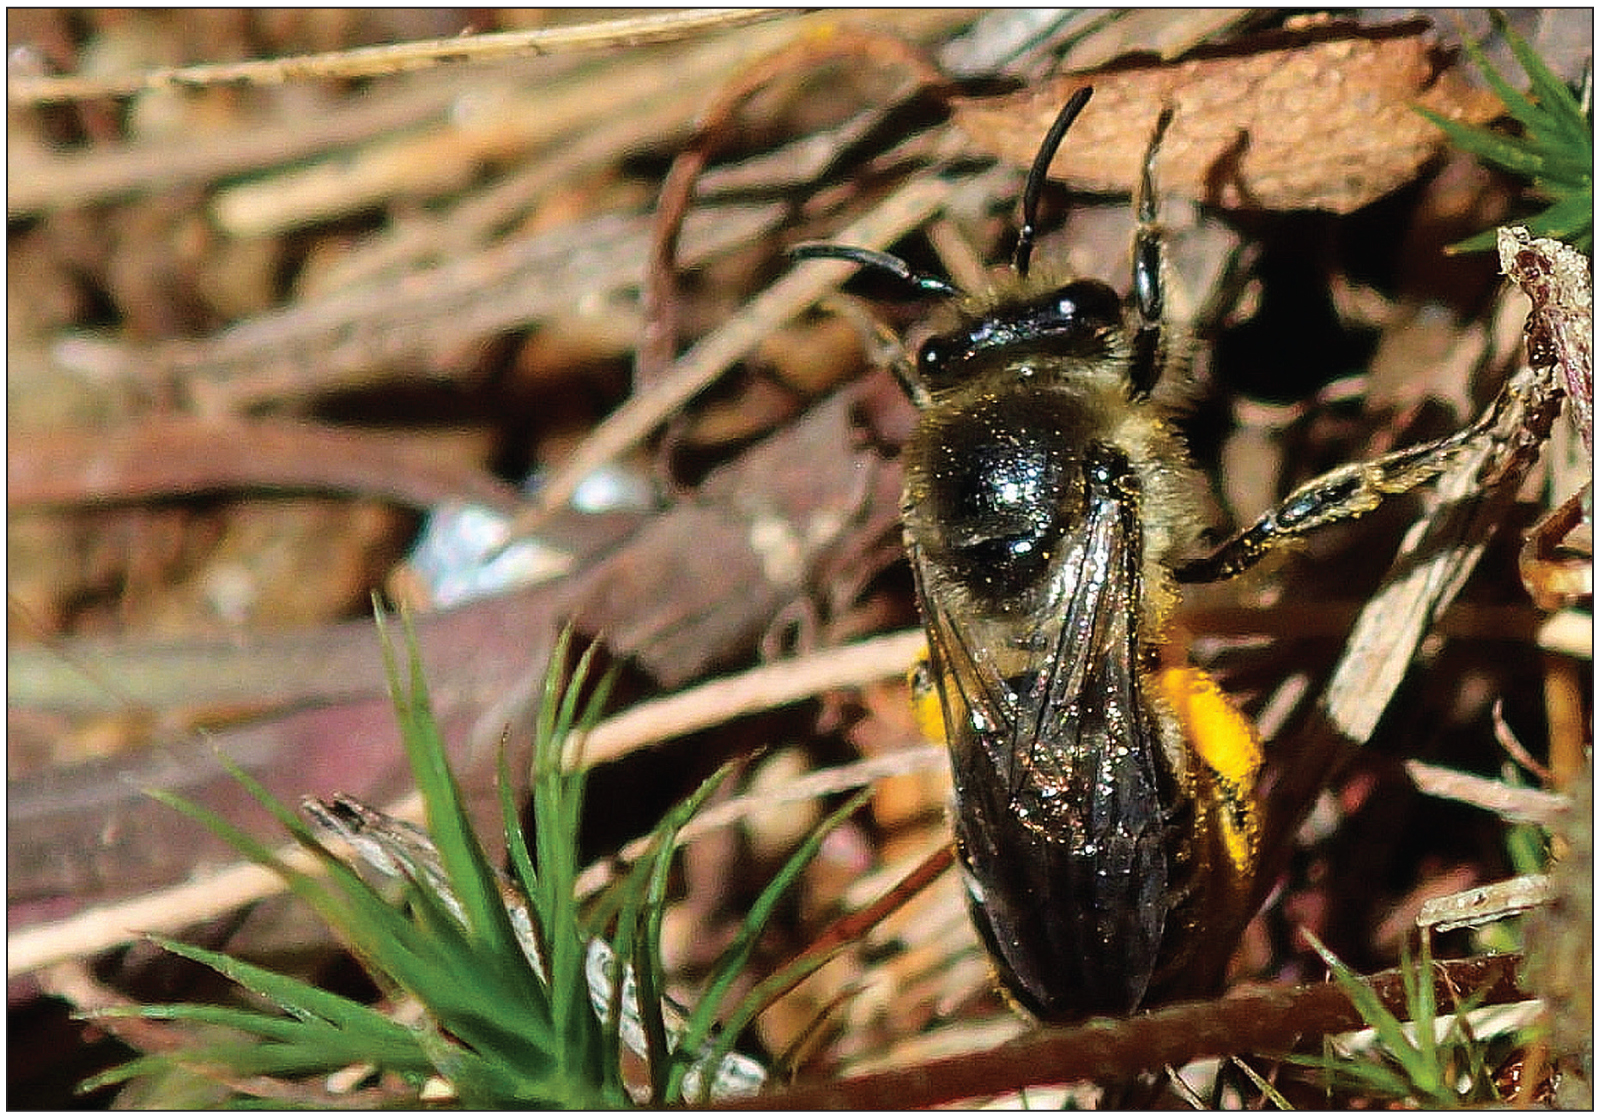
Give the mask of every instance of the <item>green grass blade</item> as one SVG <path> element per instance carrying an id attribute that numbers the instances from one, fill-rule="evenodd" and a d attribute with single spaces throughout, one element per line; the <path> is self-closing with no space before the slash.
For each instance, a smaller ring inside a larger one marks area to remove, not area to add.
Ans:
<path id="1" fill-rule="evenodd" d="M 393 645 L 385 642 L 385 662 L 397 695 L 396 706 L 417 783 L 426 801 L 430 833 L 457 903 L 465 914 L 466 936 L 440 957 L 445 969 L 418 994 L 449 1028 L 485 1055 L 492 1054 L 538 1078 L 556 1069 L 599 1090 L 606 1077 L 598 1064 L 601 1051 L 598 1022 L 589 1006 L 581 966 L 559 965 L 560 951 L 552 944 L 549 975 L 539 976 L 525 954 L 500 891 L 499 880 L 472 828 L 432 713 L 416 643 L 408 630 L 410 690 L 401 693 Z M 437 898 L 428 897 L 420 911 L 441 944 L 457 939 L 449 931 L 451 916 Z M 553 922 L 547 914 L 541 925 L 554 942 L 578 937 L 575 920 L 562 925 L 559 912 Z M 562 875 L 540 868 L 545 888 Z"/>
<path id="2" fill-rule="evenodd" d="M 1593 218 L 1593 202 L 1589 196 L 1569 198 L 1558 202 L 1526 222 L 1527 227 L 1537 235 L 1567 240 L 1576 238 L 1580 232 L 1584 243 L 1576 246 L 1585 250 L 1592 233 L 1588 232 Z"/>
<path id="3" fill-rule="evenodd" d="M 722 1036 L 730 1040 L 730 1046 L 750 1023 L 769 1005 L 773 998 L 794 987 L 831 961 L 852 945 L 848 942 L 840 942 L 831 951 L 799 958 L 757 983 L 726 1018 Z M 717 1050 L 715 1056 L 718 1060 L 728 1052 Z"/>
<path id="4" fill-rule="evenodd" d="M 1511 85 L 1490 62 L 1479 43 L 1471 36 L 1463 34 L 1462 39 L 1464 49 L 1509 113 L 1530 132 L 1544 125 L 1544 112 L 1523 93 Z"/>
<path id="5" fill-rule="evenodd" d="M 756 942 L 780 900 L 812 860 L 828 834 L 870 799 L 873 790 L 867 788 L 859 791 L 820 823 L 797 848 L 783 867 L 753 903 L 738 933 L 717 961 L 705 991 L 686 1024 L 681 1044 L 684 1051 L 696 1052 L 710 1033 L 714 1015 L 724 996 L 747 964 Z M 708 1067 L 715 1069 L 736 1043 L 741 1026 L 725 1030 L 713 1047 Z M 675 1097 L 683 1088 L 684 1065 L 675 1063 L 673 1080 L 669 1086 L 669 1097 Z M 712 1075 L 702 1077 L 701 1094 L 709 1093 Z"/>
<path id="6" fill-rule="evenodd" d="M 1404 1058 L 1402 1054 L 1415 1051 L 1397 1018 L 1389 1012 L 1367 981 L 1357 975 L 1331 952 L 1308 930 L 1302 928 L 1302 933 L 1328 966 L 1336 982 L 1351 1001 L 1369 1028 L 1374 1029 L 1380 1043 L 1399 1060 Z"/>
<path id="7" fill-rule="evenodd" d="M 556 999 L 555 1016 L 558 1030 L 599 1055 L 600 1031 L 589 993 L 585 971 L 586 949 L 577 902 L 578 848 L 585 777 L 580 763 L 567 772 L 563 757 L 568 739 L 593 722 L 607 696 L 612 676 L 600 680 L 581 712 L 578 704 L 593 667 L 598 647 L 591 644 L 579 659 L 566 686 L 546 700 L 545 710 L 554 709 L 553 721 L 542 727 L 535 751 L 535 796 L 540 878 L 545 888 L 547 909 L 541 915 L 548 942 L 551 985 Z M 557 644 L 547 682 L 560 683 L 558 674 L 570 637 L 570 630 Z"/>
<path id="8" fill-rule="evenodd" d="M 660 823 L 642 854 L 617 877 L 610 882 L 585 914 L 585 928 L 592 933 L 600 933 L 614 924 L 619 928 L 627 924 L 619 915 L 629 907 L 645 887 L 660 838 Z"/>
<path id="9" fill-rule="evenodd" d="M 507 1001 L 499 967 L 484 973 L 482 963 L 453 920 L 444 916 L 435 899 L 421 886 L 413 886 L 413 901 L 423 911 L 433 910 L 432 939 L 388 905 L 366 883 L 340 863 L 334 867 L 348 875 L 341 894 L 310 877 L 276 862 L 270 850 L 209 812 L 174 797 L 161 796 L 175 808 L 209 825 L 248 856 L 283 873 L 293 888 L 341 931 L 367 963 L 419 998 L 441 1020 L 449 1022 L 452 1032 L 536 1074 L 560 1065 L 548 1045 L 548 1024 L 540 1025 L 535 1002 Z M 229 967 L 260 980 L 261 972 L 247 972 L 237 960 Z M 484 1005 L 500 1005 L 498 1016 L 485 1017 Z M 455 937 L 439 935 L 446 927 L 456 929 Z"/>
<path id="10" fill-rule="evenodd" d="M 534 892 L 529 896 L 540 924 L 549 933 L 562 909 L 560 882 L 555 879 L 562 871 L 558 837 L 564 832 L 566 812 L 563 801 L 570 787 L 563 779 L 560 753 L 559 711 L 564 699 L 562 668 L 568 658 L 571 630 L 562 630 L 551 653 L 536 723 L 531 791 L 535 852 L 539 872 Z"/>
<path id="11" fill-rule="evenodd" d="M 310 905 L 329 925 L 345 933 L 358 953 L 369 954 L 394 937 L 403 936 L 410 925 L 358 876 L 308 835 L 305 840 L 318 852 L 334 881 L 331 885 L 283 863 L 271 849 L 208 810 L 160 789 L 147 793 L 165 805 L 207 827 L 250 860 L 280 875 L 293 893 Z M 260 787 L 250 780 L 246 785 L 254 794 Z M 275 801 L 261 788 L 260 795 Z M 238 768 L 224 759 L 231 769 Z"/>
<path id="12" fill-rule="evenodd" d="M 678 833 L 699 805 L 699 797 L 691 796 L 689 800 L 675 807 L 658 830 L 658 841 L 649 860 L 650 867 L 637 914 L 630 914 L 637 922 L 638 931 L 631 952 L 638 995 L 638 1006 L 651 1079 L 651 1100 L 659 1106 L 675 1101 L 669 1094 L 673 1053 L 668 1043 L 661 1002 L 665 979 L 661 950 L 661 935 L 666 903 L 666 891 Z M 619 960 L 631 957 L 619 954 Z"/>
<path id="13" fill-rule="evenodd" d="M 529 904 L 529 912 L 538 946 L 538 955 L 541 960 L 548 958 L 548 950 L 543 939 L 543 929 L 532 906 L 531 897 L 539 890 L 538 875 L 528 851 L 527 840 L 520 819 L 520 811 L 511 777 L 504 741 L 502 741 L 497 760 L 497 793 L 513 878 L 523 897 Z"/>
<path id="14" fill-rule="evenodd" d="M 522 825 L 503 741 L 497 760 L 499 801 L 509 856 L 515 880 L 528 907 L 530 928 L 540 961 L 550 958 L 549 944 L 532 898 L 540 893 L 539 876 L 530 856 L 528 842 Z M 582 1041 L 594 1054 L 592 1064 L 606 1097 L 619 1100 L 627 1097 L 621 1075 L 621 1047 L 616 1016 L 606 1017 L 603 1011 L 593 1006 L 591 997 L 591 1016 L 600 1018 Z M 587 993 L 587 974 L 583 978 L 583 989 L 573 993 L 573 997 L 585 997 Z M 551 672 L 558 672 L 563 659 L 558 656 L 552 658 Z M 575 789 L 581 795 L 581 783 Z"/>
<path id="15" fill-rule="evenodd" d="M 1540 152 L 1543 158 L 1542 176 L 1550 181 L 1554 189 L 1568 192 L 1592 190 L 1593 150 L 1591 143 L 1575 143 L 1541 133 L 1531 137 L 1533 144 Z"/>
<path id="16" fill-rule="evenodd" d="M 1592 130 L 1570 88 L 1553 72 L 1523 38 L 1506 22 L 1502 13 L 1492 10 L 1489 17 L 1506 40 L 1509 48 L 1530 81 L 1533 95 L 1542 111 L 1545 125 L 1557 133 L 1558 141 L 1592 147 Z"/>
<path id="17" fill-rule="evenodd" d="M 354 1064 L 368 1064 L 396 1074 L 417 1087 L 434 1071 L 415 1034 L 374 1010 L 343 998 L 337 1007 L 329 1004 L 336 996 L 295 980 L 197 948 L 178 952 L 214 968 L 283 1007 L 287 1015 L 229 1006 L 180 1004 L 117 1007 L 84 1015 L 88 1018 L 127 1017 L 171 1021 L 223 1030 L 249 1039 L 195 1045 L 181 1051 L 155 1054 L 164 1069 L 211 1068 L 235 1078 L 246 1075 L 297 1076 L 329 1073 Z M 86 1082 L 79 1089 L 87 1090 L 157 1072 L 157 1067 L 140 1058 Z"/>
<path id="18" fill-rule="evenodd" d="M 114 1006 L 84 1014 L 83 1019 L 134 1018 L 145 1020 L 175 1021 L 221 1027 L 264 1040 L 289 1044 L 313 1034 L 323 1038 L 337 1031 L 315 1020 L 296 1019 L 282 1014 L 235 1007 L 192 1003 L 162 1003 L 136 1006 Z"/>
<path id="19" fill-rule="evenodd" d="M 367 964 L 419 998 L 441 1020 L 449 1021 L 453 1030 L 492 1051 L 503 1052 L 509 1061 L 533 1069 L 543 1069 L 556 1062 L 547 1042 L 548 1024 L 541 1031 L 537 1016 L 528 1016 L 539 1001 L 502 1001 L 509 1028 L 482 1024 L 482 1006 L 506 998 L 498 967 L 486 977 L 474 970 L 482 963 L 463 942 L 431 940 L 382 899 L 364 880 L 324 851 L 340 881 L 337 890 L 278 862 L 271 850 L 208 811 L 174 796 L 158 795 L 163 802 L 209 826 L 248 857 L 274 869 L 335 928 L 341 932 Z M 418 885 L 413 901 L 428 894 Z"/>
<path id="20" fill-rule="evenodd" d="M 446 748 L 433 714 L 417 644 L 408 617 L 402 615 L 408 652 L 409 688 L 401 688 L 395 647 L 389 638 L 383 613 L 376 613 L 386 669 L 405 747 L 417 785 L 426 805 L 428 830 L 471 934 L 485 941 L 491 957 L 503 960 L 521 957 L 513 929 L 500 898 L 497 879 L 467 815 L 458 784 L 448 764 Z M 526 968 L 507 968 L 508 997 L 532 995 L 537 982 Z"/>
<path id="21" fill-rule="evenodd" d="M 1267 1101 L 1271 1102 L 1274 1108 L 1281 1111 L 1289 1111 L 1295 1108 L 1276 1087 L 1262 1076 L 1246 1061 L 1233 1055 L 1230 1060 L 1234 1066 L 1241 1070 Z"/>
<path id="22" fill-rule="evenodd" d="M 88 1077 L 76 1084 L 75 1091 L 80 1095 L 123 1084 L 142 1077 L 154 1077 L 165 1074 L 175 1066 L 174 1053 L 143 1055 Z"/>
<path id="23" fill-rule="evenodd" d="M 368 1063 L 417 1083 L 435 1071 L 414 1036 L 404 1030 L 400 1037 L 360 1029 L 342 1030 L 319 1021 L 306 1022 L 234 1007 L 190 1004 L 165 1004 L 136 1007 L 122 1007 L 93 1015 L 97 1017 L 137 1017 L 149 1020 L 166 1020 L 231 1029 L 252 1038 L 239 1047 L 267 1044 L 273 1054 L 269 1061 L 252 1063 L 259 1075 L 326 1074 L 354 1064 Z"/>
<path id="24" fill-rule="evenodd" d="M 676 1059 L 693 1060 L 694 1048 L 685 1048 L 680 1036 L 675 1048 L 667 1043 L 660 993 L 665 989 L 666 976 L 660 950 L 661 923 L 666 906 L 666 887 L 680 831 L 734 771 L 732 762 L 720 767 L 690 795 L 671 808 L 654 830 L 650 847 L 629 875 L 630 890 L 617 916 L 618 933 L 614 945 L 620 979 L 622 962 L 632 960 L 638 992 L 639 1027 L 648 1050 L 653 1100 L 658 1106 L 672 1103 L 670 1069 Z"/>
<path id="25" fill-rule="evenodd" d="M 537 872 L 528 854 L 525 838 L 512 838 L 519 850 L 512 857 L 543 935 L 542 947 L 548 963 L 555 1027 L 570 1051 L 583 1053 L 595 1075 L 604 1079 L 621 1097 L 625 1096 L 603 1023 L 589 988 L 587 972 L 588 945 L 577 900 L 578 844 L 586 776 L 577 758 L 569 770 L 564 760 L 569 741 L 593 724 L 609 696 L 615 673 L 602 675 L 583 701 L 584 691 L 592 673 L 599 646 L 591 644 L 579 658 L 568 679 L 563 674 L 572 636 L 570 629 L 561 633 L 551 654 L 535 737 L 531 792 Z M 522 834 L 514 813 L 503 800 L 502 811 L 517 836 Z"/>
<path id="26" fill-rule="evenodd" d="M 659 845 L 660 825 L 658 825 L 657 842 L 617 881 L 607 890 L 603 905 L 591 916 L 589 927 L 597 937 L 615 920 L 615 931 L 610 940 L 613 956 L 609 999 L 602 1015 L 606 1024 L 605 1042 L 612 1060 L 620 1059 L 623 1027 L 622 982 L 621 961 L 633 959 L 644 896 L 654 862 L 653 852 Z"/>
<path id="27" fill-rule="evenodd" d="M 380 982 L 406 991 L 426 1006 L 432 1022 L 411 1030 L 368 1007 L 227 956 L 180 944 L 167 944 L 170 950 L 212 967 L 281 1010 L 284 1015 L 227 1007 L 151 1007 L 145 1014 L 205 1027 L 229 1026 L 252 1038 L 247 1044 L 204 1045 L 119 1069 L 90 1083 L 91 1087 L 124 1080 L 151 1070 L 213 1063 L 233 1074 L 301 1075 L 369 1062 L 416 1080 L 442 1074 L 463 1101 L 482 1106 L 625 1106 L 615 1043 L 608 1054 L 587 987 L 576 899 L 577 840 L 582 774 L 560 772 L 561 744 L 577 722 L 593 720 L 610 683 L 603 680 L 586 704 L 576 692 L 595 652 L 586 653 L 571 690 L 553 678 L 542 720 L 547 811 L 538 836 L 553 871 L 535 873 L 522 842 L 519 876 L 533 894 L 545 896 L 566 941 L 567 986 L 552 994 L 523 947 L 492 867 L 472 827 L 432 712 L 414 635 L 407 623 L 408 679 L 402 684 L 397 645 L 390 641 L 380 612 L 384 660 L 406 751 L 427 809 L 431 833 L 426 859 L 379 866 L 405 875 L 404 907 L 397 907 L 322 844 L 301 819 L 227 757 L 220 759 L 239 782 L 326 868 L 326 878 L 288 866 L 273 850 L 204 808 L 160 792 L 156 798 L 210 828 L 247 857 L 275 871 L 347 941 Z M 522 837 L 509 790 L 501 792 L 508 837 Z M 564 1006 L 559 1028 L 553 1019 L 553 1007 Z"/>
<path id="28" fill-rule="evenodd" d="M 1587 253 L 1592 245 L 1593 146 L 1592 125 L 1571 91 L 1497 12 L 1490 15 L 1532 85 L 1532 97 L 1519 92 L 1492 66 L 1478 42 L 1463 34 L 1463 47 L 1510 114 L 1521 124 L 1524 135 L 1513 137 L 1447 120 L 1419 105 L 1416 110 L 1442 130 L 1454 145 L 1486 162 L 1530 179 L 1536 191 L 1554 205 L 1525 222 L 1531 231 L 1569 241 Z M 1495 248 L 1495 231 L 1489 230 L 1450 246 L 1453 254 Z"/>
<path id="29" fill-rule="evenodd" d="M 1432 978 L 1431 954 L 1427 933 L 1423 932 L 1421 957 L 1412 960 L 1407 940 L 1402 939 L 1400 965 L 1401 978 L 1416 1038 L 1413 1050 L 1414 1058 L 1405 1065 L 1416 1086 L 1425 1099 L 1436 1100 L 1446 1091 L 1436 1029 L 1437 1007 Z"/>
<path id="30" fill-rule="evenodd" d="M 1329 1088 L 1355 1088 L 1378 1097 L 1397 1100 L 1411 1099 L 1413 1093 L 1411 1084 L 1403 1074 L 1384 1064 L 1372 1061 L 1326 1054 L 1314 1057 L 1290 1055 L 1286 1062 L 1322 1071 Z"/>
<path id="31" fill-rule="evenodd" d="M 408 1042 L 412 1032 L 370 1007 L 302 981 L 218 952 L 159 937 L 150 938 L 165 950 L 208 967 L 249 991 L 302 1020 L 320 1020 L 341 1029 L 361 1029 L 395 1042 Z"/>
<path id="32" fill-rule="evenodd" d="M 1447 252 L 1453 254 L 1462 254 L 1474 252 L 1486 251 L 1495 248 L 1497 244 L 1497 230 L 1489 229 L 1447 246 Z"/>
<path id="33" fill-rule="evenodd" d="M 432 916 L 427 926 L 432 938 L 385 901 L 370 885 L 332 856 L 307 831 L 305 839 L 324 853 L 337 882 L 333 888 L 276 860 L 271 850 L 207 811 L 173 797 L 161 796 L 164 802 L 210 826 L 245 855 L 281 873 L 295 893 L 308 901 L 366 962 L 418 997 L 436 1013 L 447 1012 L 464 988 L 480 996 L 504 998 L 514 1026 L 501 1034 L 518 1038 L 513 1048 L 519 1059 L 533 1059 L 527 1040 L 549 1035 L 547 1023 L 542 1031 L 536 1010 L 543 1002 L 543 992 L 537 983 L 516 982 L 516 969 L 502 956 L 483 953 L 462 937 L 446 937 L 444 928 L 456 925 L 433 895 L 420 881 L 412 884 L 411 899 L 418 912 Z M 521 988 L 522 998 L 509 998 L 506 991 Z"/>
<path id="34" fill-rule="evenodd" d="M 1422 106 L 1414 106 L 1414 110 L 1422 115 L 1442 131 L 1452 143 L 1468 153 L 1512 172 L 1531 177 L 1542 172 L 1545 166 L 1544 152 L 1528 140 L 1504 136 L 1452 120 Z"/>

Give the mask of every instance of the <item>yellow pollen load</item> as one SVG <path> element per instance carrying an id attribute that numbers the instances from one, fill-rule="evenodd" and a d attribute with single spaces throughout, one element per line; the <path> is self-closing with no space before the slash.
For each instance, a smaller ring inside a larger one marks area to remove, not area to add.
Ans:
<path id="1" fill-rule="evenodd" d="M 1248 874 L 1253 869 L 1259 837 L 1255 801 L 1255 781 L 1262 760 L 1261 747 L 1252 726 L 1207 674 L 1194 666 L 1165 667 L 1158 672 L 1158 684 L 1184 729 L 1194 751 L 1214 774 L 1221 787 L 1217 790 L 1223 801 L 1216 813 L 1233 866 Z"/>
<path id="2" fill-rule="evenodd" d="M 906 675 L 911 694 L 913 716 L 919 730 L 928 741 L 945 744 L 948 740 L 939 689 L 933 679 L 931 663 L 925 650 Z"/>
<path id="3" fill-rule="evenodd" d="M 1262 760 L 1261 748 L 1251 725 L 1209 676 L 1199 668 L 1186 665 L 1159 669 L 1159 686 L 1187 732 L 1198 754 L 1217 774 L 1232 783 L 1247 788 L 1251 787 Z"/>

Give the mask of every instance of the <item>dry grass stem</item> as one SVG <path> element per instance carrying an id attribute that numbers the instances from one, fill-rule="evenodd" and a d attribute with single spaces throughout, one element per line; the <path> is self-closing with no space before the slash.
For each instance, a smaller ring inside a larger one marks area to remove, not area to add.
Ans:
<path id="1" fill-rule="evenodd" d="M 7 934 L 7 976 L 16 976 L 56 963 L 87 958 L 151 934 L 174 934 L 227 912 L 284 892 L 287 887 L 277 873 L 253 863 L 244 863 L 195 878 L 189 882 L 124 901 L 86 909 L 64 919 L 47 921 Z M 276 853 L 286 864 L 303 871 L 314 871 L 320 863 L 297 844 L 280 848 Z"/>
<path id="2" fill-rule="evenodd" d="M 316 55 L 231 63 L 214 63 L 156 69 L 140 74 L 106 78 L 68 76 L 13 76 L 8 79 L 8 100 L 13 104 L 37 104 L 129 95 L 139 91 L 173 86 L 194 87 L 243 82 L 265 85 L 301 80 L 365 78 L 403 73 L 444 64 L 580 51 L 594 51 L 672 41 L 785 16 L 787 9 L 703 9 L 655 13 L 570 26 L 482 34 L 334 51 Z"/>
<path id="3" fill-rule="evenodd" d="M 1428 794 L 1467 803 L 1495 813 L 1513 822 L 1550 826 L 1560 822 L 1571 810 L 1571 800 L 1562 794 L 1535 788 L 1516 786 L 1412 759 L 1405 762 L 1405 769 L 1420 790 Z"/>

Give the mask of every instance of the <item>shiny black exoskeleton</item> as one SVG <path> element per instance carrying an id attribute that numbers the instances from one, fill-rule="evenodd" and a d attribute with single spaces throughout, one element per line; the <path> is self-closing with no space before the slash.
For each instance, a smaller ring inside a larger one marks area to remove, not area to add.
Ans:
<path id="1" fill-rule="evenodd" d="M 827 244 L 800 246 L 795 255 L 845 259 L 889 273 L 919 290 L 962 301 L 959 319 L 922 342 L 914 365 L 896 369 L 920 416 L 904 451 L 903 528 L 928 643 L 927 677 L 935 682 L 956 793 L 956 839 L 976 925 L 1013 1000 L 1045 1020 L 1071 1020 L 1214 991 L 1253 903 L 1261 836 L 1255 785 L 1262 757 L 1253 729 L 1204 673 L 1191 665 L 1170 623 L 1180 584 L 1232 577 L 1284 542 L 1333 521 L 1355 517 L 1432 478 L 1487 431 L 1493 415 L 1449 438 L 1335 470 L 1306 484 L 1209 554 L 1194 557 L 1203 487 L 1152 391 L 1168 364 L 1162 241 L 1156 221 L 1152 168 L 1172 110 L 1159 117 L 1139 175 L 1131 290 L 1126 302 L 1097 280 L 1029 283 L 1035 217 L 1050 162 L 1091 92 L 1083 87 L 1069 99 L 1050 128 L 1027 178 L 1012 290 L 977 299 L 878 250 Z"/>

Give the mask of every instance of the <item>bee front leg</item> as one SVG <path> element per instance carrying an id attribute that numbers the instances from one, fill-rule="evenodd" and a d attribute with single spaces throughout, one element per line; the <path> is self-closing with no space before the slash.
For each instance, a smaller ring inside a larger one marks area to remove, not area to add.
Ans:
<path id="1" fill-rule="evenodd" d="M 1284 501 L 1206 555 L 1183 564 L 1174 573 L 1180 583 L 1208 583 L 1230 578 L 1250 568 L 1273 549 L 1328 524 L 1356 518 L 1376 508 L 1385 498 L 1407 492 L 1438 477 L 1464 452 L 1493 430 L 1504 402 L 1503 397 L 1477 422 L 1455 434 L 1368 461 L 1340 467 L 1297 487 Z"/>

